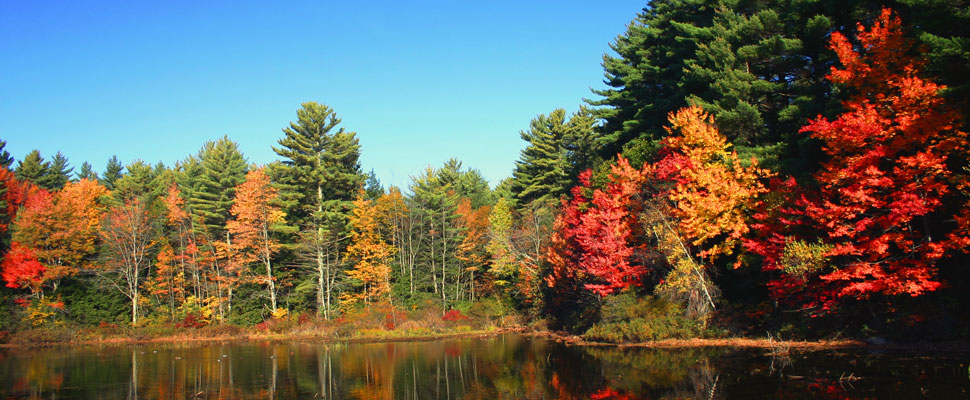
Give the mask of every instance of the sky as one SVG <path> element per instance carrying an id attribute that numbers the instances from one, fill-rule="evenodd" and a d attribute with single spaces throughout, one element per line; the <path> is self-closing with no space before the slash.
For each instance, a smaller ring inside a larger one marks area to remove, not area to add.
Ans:
<path id="1" fill-rule="evenodd" d="M 645 0 L 565 1 L 528 0 L 479 2 L 463 1 L 132 1 L 30 1 L 0 0 L 0 138 L 7 142 L 6 149 L 18 160 L 35 148 L 48 160 L 60 150 L 76 169 L 86 160 L 100 172 L 113 154 L 124 164 L 137 159 L 169 165 L 197 153 L 205 142 L 229 135 L 251 163 L 265 164 L 280 158 L 271 150 L 304 101 L 317 101 L 333 108 L 345 129 L 356 132 L 361 144 L 361 164 L 365 171 L 373 170 L 384 185 L 407 186 L 410 177 L 455 157 L 466 167 L 478 169 L 493 186 L 510 174 L 525 142 L 519 136 L 532 118 L 561 107 L 574 112 L 585 98 L 595 98 L 590 88 L 604 88 L 601 62 L 610 45 L 645 4 Z"/>

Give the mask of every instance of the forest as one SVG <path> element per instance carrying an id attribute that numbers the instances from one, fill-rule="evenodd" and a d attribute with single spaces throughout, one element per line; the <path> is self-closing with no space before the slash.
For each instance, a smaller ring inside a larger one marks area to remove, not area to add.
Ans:
<path id="1" fill-rule="evenodd" d="M 386 187 L 361 164 L 358 136 L 327 104 L 305 101 L 271 146 L 279 160 L 266 165 L 251 165 L 230 137 L 220 137 L 173 165 L 110 159 L 99 174 L 88 161 L 75 169 L 61 152 L 46 160 L 36 149 L 17 161 L 0 145 L 0 342 L 69 341 L 82 331 L 97 335 L 174 335 L 187 331 L 219 332 L 325 330 L 346 334 L 393 335 L 395 330 L 423 333 L 516 326 L 563 331 L 601 342 L 635 342 L 669 338 L 776 335 L 787 338 L 886 337 L 903 341 L 956 339 L 970 337 L 970 256 L 970 150 L 967 136 L 970 84 L 970 5 L 961 0 L 837 1 L 651 0 L 609 47 L 602 60 L 606 89 L 596 89 L 574 109 L 543 110 L 519 134 L 525 143 L 510 177 L 492 184 L 456 158 L 412 176 L 407 187 Z"/>

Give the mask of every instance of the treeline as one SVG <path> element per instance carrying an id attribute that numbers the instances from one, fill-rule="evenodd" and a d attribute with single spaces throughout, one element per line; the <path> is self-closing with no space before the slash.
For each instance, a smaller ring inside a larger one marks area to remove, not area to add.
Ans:
<path id="1" fill-rule="evenodd" d="M 62 312 L 79 321 L 100 322 L 71 305 L 78 302 L 110 309 L 96 315 L 110 322 L 118 322 L 117 314 L 126 315 L 134 325 L 144 316 L 179 321 L 189 314 L 204 320 L 251 324 L 290 312 L 315 312 L 330 320 L 349 307 L 389 299 L 390 294 L 400 306 L 432 301 L 444 310 L 486 292 L 488 216 L 495 197 L 482 176 L 455 159 L 414 177 L 405 196 L 399 187 L 383 188 L 373 174 L 361 173 L 357 135 L 342 128 L 336 115 L 328 106 L 306 102 L 273 150 L 284 160 L 265 166 L 249 165 L 235 143 L 226 137 L 205 144 L 199 152 L 169 167 L 136 161 L 122 168 L 115 157 L 109 161 L 103 176 L 97 176 L 86 163 L 75 177 L 61 154 L 48 163 L 34 150 L 12 170 L 8 153 L 3 174 L 6 220 L 3 277 L 8 287 L 21 289 L 16 300 L 26 306 L 30 322 L 40 325 Z M 103 290 L 87 291 L 86 286 L 113 290 L 129 303 L 127 313 Z"/>
<path id="2" fill-rule="evenodd" d="M 136 161 L 124 167 L 113 157 L 99 176 L 87 162 L 75 173 L 60 153 L 47 162 L 35 150 L 18 163 L 2 154 L 3 235 L 4 327 L 17 321 L 37 325 L 66 320 L 80 323 L 199 320 L 248 324 L 296 313 L 314 313 L 328 320 L 377 302 L 399 308 L 434 307 L 445 313 L 484 298 L 496 299 L 528 317 L 606 341 L 709 334 L 718 329 L 811 336 L 832 333 L 916 332 L 948 336 L 968 335 L 966 252 L 970 246 L 970 160 L 966 134 L 970 60 L 967 35 L 970 6 L 954 2 L 798 1 L 754 2 L 750 1 L 651 1 L 611 46 L 616 54 L 603 57 L 607 87 L 572 114 L 561 108 L 535 118 L 520 135 L 527 144 L 509 177 L 491 188 L 478 172 L 455 159 L 414 176 L 407 188 L 383 188 L 373 174 L 362 173 L 357 139 L 326 105 L 304 103 L 273 149 L 281 160 L 265 166 L 249 165 L 230 138 L 218 139 L 172 167 Z"/>

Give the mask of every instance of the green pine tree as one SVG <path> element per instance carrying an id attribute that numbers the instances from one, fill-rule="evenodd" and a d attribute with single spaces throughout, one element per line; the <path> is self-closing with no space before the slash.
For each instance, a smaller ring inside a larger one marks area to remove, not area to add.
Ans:
<path id="1" fill-rule="evenodd" d="M 38 184 L 40 186 L 50 190 L 59 190 L 64 187 L 65 184 L 71 180 L 71 174 L 75 168 L 69 166 L 68 160 L 61 152 L 57 152 L 51 161 L 50 166 L 45 175 Z"/>
<path id="2" fill-rule="evenodd" d="M 329 106 L 307 101 L 297 112 L 297 121 L 283 129 L 284 137 L 278 141 L 279 147 L 273 147 L 274 151 L 285 159 L 280 163 L 272 166 L 271 173 L 275 183 L 279 186 L 281 202 L 286 208 L 288 223 L 300 229 L 316 278 L 318 312 L 328 319 L 331 315 L 334 307 L 336 281 L 339 275 L 338 268 L 347 230 L 347 216 L 355 196 L 365 179 L 359 164 L 360 147 L 355 133 L 338 126 L 341 121 Z"/>
<path id="3" fill-rule="evenodd" d="M 0 140 L 0 167 L 6 168 L 10 168 L 14 160 L 8 151 L 4 149 L 7 142 Z"/>
<path id="4" fill-rule="evenodd" d="M 38 150 L 34 149 L 29 153 L 19 162 L 17 167 L 14 172 L 17 178 L 22 181 L 30 181 L 40 186 L 48 172 L 50 168 L 50 163 L 45 161 Z"/>
<path id="5" fill-rule="evenodd" d="M 567 194 L 570 188 L 575 185 L 579 172 L 594 166 L 599 158 L 597 154 L 598 147 L 595 140 L 594 125 L 596 121 L 589 109 L 582 107 L 567 120 L 565 109 L 556 109 L 548 115 L 540 115 L 531 121 L 529 130 L 520 132 L 520 136 L 529 144 L 521 152 L 514 169 L 511 190 L 518 204 L 527 204 L 537 200 L 545 203 L 556 202 L 563 195 Z"/>
<path id="6" fill-rule="evenodd" d="M 115 190 L 115 183 L 123 177 L 124 168 L 116 156 L 112 156 L 108 161 L 104 172 L 101 178 L 101 184 L 110 190 Z"/>
<path id="7" fill-rule="evenodd" d="M 86 161 L 82 163 L 82 164 L 79 172 L 76 173 L 76 177 L 78 180 L 85 179 L 95 181 L 99 180 L 98 174 L 94 171 L 92 165 Z"/>
<path id="8" fill-rule="evenodd" d="M 366 175 L 364 187 L 366 197 L 370 200 L 375 200 L 382 196 L 385 192 L 383 187 L 380 181 L 377 177 L 373 169 Z"/>
<path id="9" fill-rule="evenodd" d="M 230 217 L 230 210 L 235 194 L 235 187 L 245 181 L 245 175 L 248 170 L 248 163 L 238 148 L 237 144 L 226 137 L 205 143 L 199 152 L 197 157 L 199 161 L 198 172 L 195 177 L 196 181 L 191 184 L 192 189 L 188 201 L 195 216 L 202 221 L 202 227 L 214 239 L 221 240 L 226 233 L 226 223 Z M 145 164 L 139 167 L 144 170 L 143 174 L 145 182 L 150 182 L 154 177 L 154 171 L 151 166 Z M 129 174 L 134 175 L 134 171 L 129 170 Z"/>

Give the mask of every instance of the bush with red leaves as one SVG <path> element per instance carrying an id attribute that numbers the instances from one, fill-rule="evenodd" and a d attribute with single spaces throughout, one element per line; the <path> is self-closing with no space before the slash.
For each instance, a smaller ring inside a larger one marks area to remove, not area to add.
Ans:
<path id="1" fill-rule="evenodd" d="M 191 328 L 198 329 L 204 327 L 207 323 L 194 313 L 187 313 L 184 319 L 176 324 L 176 328 Z"/>
<path id="2" fill-rule="evenodd" d="M 445 313 L 442 317 L 443 320 L 452 322 L 462 320 L 468 319 L 468 317 L 464 315 L 458 310 L 452 309 Z"/>

